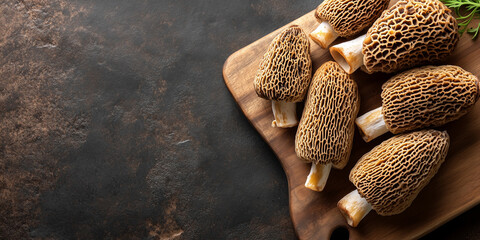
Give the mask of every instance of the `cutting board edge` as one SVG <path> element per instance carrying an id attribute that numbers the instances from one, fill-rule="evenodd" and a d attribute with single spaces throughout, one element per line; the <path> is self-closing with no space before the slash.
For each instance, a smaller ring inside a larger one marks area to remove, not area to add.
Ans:
<path id="1" fill-rule="evenodd" d="M 454 211 L 450 214 L 449 214 L 444 218 L 434 224 L 431 225 L 433 226 L 415 237 L 415 239 L 417 239 L 423 237 L 437 229 L 460 215 L 466 212 L 480 204 L 480 198 L 479 196 L 477 200 L 472 200 L 473 204 L 466 204 L 464 205 L 468 207 L 460 208 L 457 209 L 459 210 L 455 211 Z"/>

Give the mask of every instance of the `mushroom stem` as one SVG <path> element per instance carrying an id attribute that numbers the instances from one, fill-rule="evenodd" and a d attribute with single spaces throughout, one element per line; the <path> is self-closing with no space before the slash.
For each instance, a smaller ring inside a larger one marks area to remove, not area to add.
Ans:
<path id="1" fill-rule="evenodd" d="M 324 188 L 326 184 L 332 165 L 331 163 L 325 164 L 318 164 L 312 163 L 310 172 L 305 183 L 305 187 L 318 192 L 323 191 Z"/>
<path id="2" fill-rule="evenodd" d="M 337 206 L 347 221 L 348 224 L 353 227 L 356 227 L 363 218 L 372 210 L 372 206 L 358 193 L 358 190 L 354 190 L 345 196 L 338 202 Z"/>
<path id="3" fill-rule="evenodd" d="M 364 64 L 363 59 L 363 55 L 362 50 L 363 46 L 363 42 L 366 38 L 366 34 L 356 38 L 352 40 L 335 45 L 330 48 L 330 52 L 332 56 L 335 60 L 348 74 L 352 74 L 354 72 Z"/>
<path id="4" fill-rule="evenodd" d="M 368 142 L 385 133 L 389 132 L 386 126 L 383 116 L 382 111 L 382 107 L 378 107 L 380 108 L 375 109 L 364 114 L 356 119 L 356 123 L 360 131 L 362 138 L 367 142 Z"/>
<path id="5" fill-rule="evenodd" d="M 298 125 L 298 122 L 296 112 L 296 103 L 294 102 L 278 101 L 273 101 L 272 99 L 272 109 L 274 117 L 274 119 L 272 122 L 272 127 L 289 128 Z"/>
<path id="6" fill-rule="evenodd" d="M 318 44 L 324 49 L 328 47 L 339 35 L 335 32 L 332 26 L 326 21 L 320 23 L 320 24 L 315 30 L 310 33 L 310 37 Z"/>

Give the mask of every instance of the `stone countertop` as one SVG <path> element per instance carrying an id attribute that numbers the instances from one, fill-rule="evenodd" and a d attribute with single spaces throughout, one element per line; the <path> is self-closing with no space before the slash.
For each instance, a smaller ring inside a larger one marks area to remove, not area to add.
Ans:
<path id="1" fill-rule="evenodd" d="M 222 77 L 222 67 L 226 58 L 233 52 L 310 11 L 318 5 L 319 1 L 253 0 L 158 1 L 48 0 L 6 0 L 1 4 L 0 73 L 0 238 L 19 239 L 33 238 L 70 239 L 294 239 L 295 234 L 289 214 L 287 184 L 285 176 L 278 160 L 242 114 L 224 84 Z M 480 207 L 476 206 L 428 235 L 424 239 L 480 239 Z"/>

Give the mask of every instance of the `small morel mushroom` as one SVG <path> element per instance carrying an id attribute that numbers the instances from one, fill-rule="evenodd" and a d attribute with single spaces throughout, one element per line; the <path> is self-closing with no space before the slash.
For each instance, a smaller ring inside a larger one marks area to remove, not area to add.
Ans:
<path id="1" fill-rule="evenodd" d="M 451 54 L 459 38 L 457 23 L 450 10 L 441 2 L 437 0 L 400 0 L 390 8 L 382 13 L 365 35 L 349 41 L 331 47 L 330 52 L 332 56 L 342 67 L 345 71 L 351 74 L 363 65 L 364 70 L 369 73 L 378 72 L 390 73 L 409 68 L 439 61 Z"/>
<path id="2" fill-rule="evenodd" d="M 274 116 L 272 126 L 285 128 L 297 126 L 298 122 L 296 114 L 296 102 L 303 101 L 307 92 L 310 83 L 312 70 L 312 64 L 310 54 L 310 44 L 307 36 L 300 27 L 294 25 L 287 28 L 274 38 L 263 58 L 254 81 L 255 90 L 258 96 L 272 101 L 272 109 Z"/>
<path id="3" fill-rule="evenodd" d="M 354 1 L 350 0 L 325 0 L 316 8 L 315 15 L 320 24 L 310 35 L 311 38 L 323 48 L 327 48 L 338 36 L 349 38 L 353 37 L 372 24 L 388 6 L 390 0 L 358 0 Z"/>
<path id="4" fill-rule="evenodd" d="M 323 64 L 316 72 L 312 80 L 305 103 L 305 106 L 299 126 L 297 130 L 295 141 L 295 150 L 299 158 L 307 162 L 312 162 L 311 171 L 305 184 L 307 188 L 317 191 L 322 191 L 328 178 L 329 173 L 332 166 L 339 169 L 344 168 L 348 161 L 352 145 L 354 133 L 354 121 L 359 109 L 360 100 L 356 83 L 341 68 L 337 63 L 330 61 Z"/>
<path id="5" fill-rule="evenodd" d="M 424 130 L 395 136 L 385 141 L 367 153 L 359 160 L 350 173 L 349 179 L 357 188 L 340 200 L 337 205 L 351 227 L 355 227 L 373 208 L 379 215 L 386 216 L 399 214 L 409 207 L 418 194 L 430 181 L 437 172 L 446 157 L 450 141 L 447 133 L 434 130 Z"/>
<path id="6" fill-rule="evenodd" d="M 426 66 L 406 71 L 393 77 L 383 84 L 381 96 L 382 98 L 382 106 L 364 114 L 356 119 L 356 123 L 364 140 L 368 142 L 389 131 L 395 134 L 430 127 L 436 127 L 457 119 L 466 114 L 474 105 L 480 95 L 478 78 L 471 73 L 457 66 L 449 65 L 441 66 Z"/>

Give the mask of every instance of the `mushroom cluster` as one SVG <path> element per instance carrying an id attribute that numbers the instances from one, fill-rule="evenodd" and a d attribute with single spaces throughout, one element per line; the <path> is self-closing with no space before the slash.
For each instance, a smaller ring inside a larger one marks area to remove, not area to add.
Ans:
<path id="1" fill-rule="evenodd" d="M 339 36 L 347 38 L 354 37 L 366 28 L 370 27 L 372 24 L 388 6 L 390 0 L 325 0 L 319 5 L 315 11 L 315 16 L 320 23 L 320 24 L 310 35 L 311 38 L 323 48 L 326 48 Z"/>
<path id="2" fill-rule="evenodd" d="M 312 164 L 304 186 L 315 191 L 323 191 L 332 167 L 342 170 L 347 164 L 353 144 L 355 122 L 364 140 L 369 141 L 389 131 L 396 135 L 378 145 L 360 159 L 351 171 L 349 179 L 357 188 L 340 200 L 337 205 L 349 224 L 354 227 L 373 209 L 381 216 L 398 214 L 406 209 L 437 172 L 447 155 L 450 139 L 446 131 L 428 130 L 423 129 L 440 126 L 461 117 L 471 110 L 480 96 L 480 87 L 478 77 L 460 67 L 452 65 L 413 67 L 439 61 L 451 54 L 459 38 L 457 23 L 450 10 L 438 0 L 400 0 L 386 11 L 389 0 L 326 0 L 314 11 L 320 26 L 309 35 L 313 40 L 325 48 L 339 36 L 352 37 L 374 23 L 364 36 L 330 47 L 330 53 L 337 62 L 329 61 L 320 66 L 311 79 L 312 65 L 309 40 L 301 28 L 295 25 L 285 29 L 273 40 L 263 58 L 254 81 L 255 90 L 258 96 L 272 101 L 272 109 L 275 116 L 271 126 L 282 127 L 298 126 L 295 137 L 295 152 L 300 160 Z M 357 84 L 349 75 L 361 67 L 368 73 L 378 72 L 391 73 L 402 70 L 410 69 L 394 76 L 382 85 L 382 106 L 356 118 L 360 107 L 360 98 Z M 307 96 L 301 119 L 299 124 L 296 115 L 296 102 L 302 101 Z"/>
<path id="3" fill-rule="evenodd" d="M 338 207 L 347 220 L 349 225 L 355 227 L 371 209 L 375 210 L 379 215 L 386 216 L 398 214 L 408 208 L 421 190 L 427 185 L 445 159 L 449 146 L 449 135 L 445 132 L 434 130 L 424 130 L 395 136 L 385 141 L 367 153 L 359 160 L 350 173 L 349 179 L 357 188 L 338 202 Z"/>
<path id="4" fill-rule="evenodd" d="M 308 37 L 300 27 L 294 25 L 287 28 L 274 38 L 263 58 L 256 76 L 254 80 L 254 87 L 258 96 L 272 101 L 272 109 L 274 116 L 272 126 L 280 127 L 284 128 L 297 126 L 298 122 L 296 114 L 296 102 L 302 102 L 306 94 L 310 83 L 312 70 L 312 64 L 310 54 L 310 45 Z"/>
<path id="5" fill-rule="evenodd" d="M 295 142 L 295 150 L 299 158 L 307 162 L 312 162 L 311 171 L 305 184 L 306 187 L 316 191 L 322 191 L 328 178 L 329 173 L 332 165 L 338 169 L 344 168 L 347 164 L 352 146 L 355 126 L 354 122 L 360 106 L 360 102 L 357 85 L 353 79 L 341 69 L 339 65 L 332 60 L 323 64 L 316 72 L 313 78 L 310 86 L 301 120 L 296 133 Z"/>
<path id="6" fill-rule="evenodd" d="M 476 76 L 460 67 L 451 65 L 444 65 L 442 66 L 426 66 L 403 72 L 393 77 L 383 84 L 381 96 L 382 98 L 382 106 L 367 113 L 357 118 L 356 122 L 365 141 L 369 141 L 389 131 L 395 134 L 430 127 L 435 127 L 440 126 L 457 119 L 466 114 L 474 105 L 480 96 L 479 85 L 479 81 Z"/>
<path id="7" fill-rule="evenodd" d="M 363 65 L 365 70 L 370 73 L 377 72 L 390 73 L 409 68 L 439 61 L 450 55 L 459 39 L 458 28 L 456 20 L 449 9 L 439 0 L 400 0 L 390 8 L 382 13 L 365 35 L 361 36 L 356 39 L 330 47 L 331 55 L 348 73 L 352 73 Z"/>

